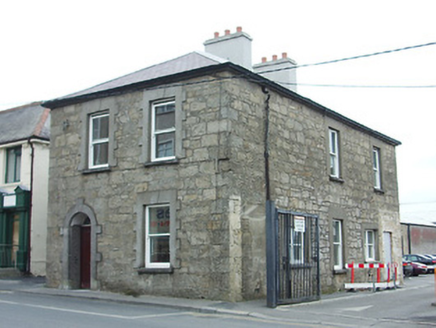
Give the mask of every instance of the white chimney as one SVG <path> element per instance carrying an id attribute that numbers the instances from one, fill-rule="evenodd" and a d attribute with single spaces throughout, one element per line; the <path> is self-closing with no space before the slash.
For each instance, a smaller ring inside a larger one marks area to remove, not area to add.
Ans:
<path id="1" fill-rule="evenodd" d="M 230 61 L 246 68 L 252 71 L 252 55 L 251 46 L 252 38 L 247 34 L 243 32 L 241 27 L 237 27 L 237 31 L 231 35 L 230 30 L 226 30 L 224 36 L 219 36 L 219 32 L 215 32 L 214 38 L 204 42 L 205 50 L 206 52 Z"/>
<path id="2" fill-rule="evenodd" d="M 278 59 L 278 55 L 273 55 L 272 60 L 268 62 L 266 57 L 262 57 L 262 62 L 253 66 L 253 71 L 258 74 L 273 81 L 278 83 L 287 88 L 295 92 L 297 91 L 296 80 L 296 68 L 291 68 L 297 65 L 295 61 L 287 57 L 287 53 L 282 53 L 282 58 Z"/>

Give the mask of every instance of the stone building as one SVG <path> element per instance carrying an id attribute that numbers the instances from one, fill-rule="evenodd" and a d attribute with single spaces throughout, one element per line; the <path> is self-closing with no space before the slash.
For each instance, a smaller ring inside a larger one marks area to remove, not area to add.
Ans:
<path id="1" fill-rule="evenodd" d="M 251 67 L 251 38 L 239 28 L 233 35 L 229 31 L 205 42 L 206 53 L 194 52 L 76 93 L 44 103 L 52 112 L 50 165 L 47 275 L 49 287 L 82 288 L 234 301 L 267 297 L 266 199 L 273 201 L 278 208 L 316 215 L 319 219 L 319 250 L 320 288 L 325 292 L 341 289 L 347 277 L 345 262 L 401 260 L 401 234 L 399 220 L 395 149 L 399 142 L 353 121 L 298 94 L 287 87 L 295 85 L 295 73 L 289 68 L 289 76 L 279 80 L 266 66 L 291 68 L 296 64 L 286 56 Z M 304 256 L 304 242 L 293 239 L 291 253 Z"/>
<path id="2" fill-rule="evenodd" d="M 50 110 L 42 107 L 40 102 L 37 102 L 6 110 L 0 112 L 0 275 L 11 275 L 17 270 L 35 275 L 44 276 L 46 267 L 46 249 L 48 186 L 49 147 L 50 133 Z"/>

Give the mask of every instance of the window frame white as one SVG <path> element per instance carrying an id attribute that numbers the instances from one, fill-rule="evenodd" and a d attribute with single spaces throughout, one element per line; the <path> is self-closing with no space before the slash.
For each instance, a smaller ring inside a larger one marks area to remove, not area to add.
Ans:
<path id="1" fill-rule="evenodd" d="M 331 177 L 336 178 L 340 178 L 340 163 L 339 158 L 340 154 L 339 145 L 339 133 L 338 131 L 331 128 L 329 128 L 329 173 Z"/>
<path id="2" fill-rule="evenodd" d="M 374 230 L 365 230 L 365 237 L 364 235 L 365 241 L 365 261 L 369 262 L 373 262 L 376 258 L 375 254 L 376 250 L 376 231 Z M 369 241 L 369 235 L 372 235 L 372 242 Z"/>
<path id="3" fill-rule="evenodd" d="M 344 264 L 343 255 L 343 222 L 344 221 L 335 219 L 332 223 L 333 225 L 333 236 L 332 234 L 333 240 L 333 258 L 334 270 L 339 270 L 343 269 Z M 336 236 L 340 237 L 338 241 L 335 240 L 335 236 Z M 337 252 L 336 248 L 338 248 Z M 339 227 L 339 229 L 336 228 Z M 337 226 L 335 225 L 338 224 Z M 338 254 L 338 259 L 337 257 Z"/>
<path id="4" fill-rule="evenodd" d="M 171 267 L 171 250 L 170 246 L 171 238 L 171 221 L 168 217 L 170 224 L 168 233 L 150 234 L 149 230 L 150 212 L 149 210 L 152 208 L 168 208 L 171 214 L 172 209 L 169 203 L 164 203 L 162 204 L 145 205 L 144 209 L 145 213 L 144 217 L 145 233 L 145 248 L 144 253 L 145 257 L 144 262 L 146 269 L 167 269 Z M 167 262 L 151 262 L 151 252 L 152 248 L 151 243 L 151 237 L 168 237 L 169 249 L 169 255 L 168 253 L 169 261 Z"/>
<path id="5" fill-rule="evenodd" d="M 154 162 L 172 160 L 176 158 L 176 102 L 174 98 L 170 100 L 155 102 L 151 104 L 151 130 L 150 128 L 151 134 L 151 161 Z M 161 130 L 156 130 L 156 109 L 161 106 L 169 105 L 170 104 L 174 104 L 174 125 L 173 127 Z M 172 147 L 173 155 L 170 156 L 158 157 L 157 154 L 158 149 L 157 144 L 157 139 L 159 135 L 169 134 L 171 133 L 173 134 Z"/>
<path id="6" fill-rule="evenodd" d="M 373 161 L 373 166 L 374 188 L 380 190 L 382 189 L 381 173 L 380 160 L 380 149 L 376 147 L 373 147 L 372 153 Z"/>
<path id="7" fill-rule="evenodd" d="M 109 111 L 103 111 L 105 112 L 94 113 L 89 115 L 89 128 L 88 132 L 89 136 L 88 147 L 88 169 L 105 168 L 109 166 L 110 148 L 109 140 L 110 132 L 110 118 Z M 108 120 L 107 129 L 108 129 L 107 134 L 107 138 L 94 139 L 93 136 L 94 120 L 107 116 Z M 94 165 L 94 147 L 98 145 L 102 145 L 103 144 L 107 144 L 107 149 L 108 155 L 107 162 L 103 164 Z"/>

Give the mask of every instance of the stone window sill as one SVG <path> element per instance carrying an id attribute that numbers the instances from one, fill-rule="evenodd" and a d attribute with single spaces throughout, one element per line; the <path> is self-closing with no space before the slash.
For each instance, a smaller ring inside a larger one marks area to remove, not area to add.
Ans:
<path id="1" fill-rule="evenodd" d="M 174 270 L 171 266 L 170 268 L 140 268 L 137 270 L 138 274 L 171 274 L 175 271 Z"/>
<path id="2" fill-rule="evenodd" d="M 168 165 L 172 165 L 180 163 L 178 159 L 171 159 L 169 160 L 160 161 L 148 162 L 143 165 L 146 167 L 155 166 Z"/>
<path id="3" fill-rule="evenodd" d="M 109 167 L 101 167 L 103 168 L 87 169 L 83 170 L 82 173 L 83 174 L 90 174 L 106 172 L 110 172 L 111 170 L 111 168 Z"/>
<path id="4" fill-rule="evenodd" d="M 347 274 L 348 271 L 345 269 L 334 269 L 333 272 L 334 275 L 338 275 Z"/>

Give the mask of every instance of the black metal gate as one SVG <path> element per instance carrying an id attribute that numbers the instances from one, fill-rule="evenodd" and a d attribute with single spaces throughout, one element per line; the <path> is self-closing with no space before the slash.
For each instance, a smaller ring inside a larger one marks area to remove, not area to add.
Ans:
<path id="1" fill-rule="evenodd" d="M 319 252 L 319 228 L 318 217 L 314 215 L 277 209 L 271 204 L 269 216 L 267 210 L 267 249 L 268 257 L 273 256 L 267 262 L 268 306 L 273 307 L 277 305 L 303 302 L 317 300 L 320 298 L 320 281 Z"/>

